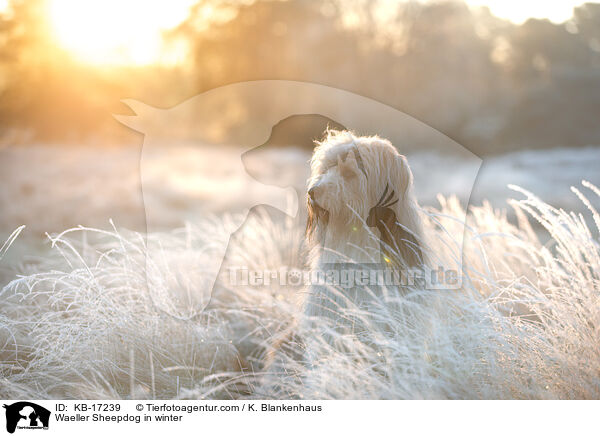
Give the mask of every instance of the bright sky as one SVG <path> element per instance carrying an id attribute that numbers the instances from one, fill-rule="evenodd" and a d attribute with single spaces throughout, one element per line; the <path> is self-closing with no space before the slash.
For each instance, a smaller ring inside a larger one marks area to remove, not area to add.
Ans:
<path id="1" fill-rule="evenodd" d="M 488 6 L 493 14 L 499 17 L 507 19 L 519 24 L 525 21 L 529 18 L 547 18 L 554 22 L 559 23 L 563 22 L 569 19 L 572 15 L 573 8 L 587 2 L 584 0 L 466 0 L 469 5 L 483 5 Z M 593 2 L 593 0 L 586 0 L 588 1 Z"/>
<path id="2" fill-rule="evenodd" d="M 60 44 L 81 60 L 95 64 L 110 65 L 145 65 L 158 62 L 165 63 L 176 63 L 185 53 L 184 49 L 178 50 L 172 47 L 165 48 L 161 34 L 165 30 L 175 27 L 187 17 L 190 7 L 198 0 L 47 0 L 49 5 L 48 16 L 56 37 Z M 487 5 L 493 14 L 519 24 L 531 17 L 546 18 L 558 23 L 563 22 L 571 17 L 573 8 L 582 4 L 586 0 L 465 0 L 472 6 Z M 208 18 L 213 12 L 213 8 L 208 3 L 203 9 L 202 14 Z M 6 10 L 9 0 L 0 0 L 0 11 Z"/>
<path id="3" fill-rule="evenodd" d="M 177 54 L 164 50 L 161 32 L 177 26 L 188 16 L 190 7 L 196 0 L 49 0 L 49 17 L 56 36 L 62 45 L 81 59 L 95 64 L 128 64 L 143 65 L 159 61 L 176 63 L 177 59 L 169 59 L 164 56 L 177 56 Z"/>

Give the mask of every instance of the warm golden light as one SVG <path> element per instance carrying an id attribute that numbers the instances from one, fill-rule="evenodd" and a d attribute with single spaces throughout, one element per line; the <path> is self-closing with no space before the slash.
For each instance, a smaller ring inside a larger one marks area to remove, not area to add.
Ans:
<path id="1" fill-rule="evenodd" d="M 173 0 L 167 1 L 145 0 L 49 0 L 49 17 L 56 37 L 62 46 L 84 61 L 96 64 L 123 65 L 144 65 L 163 62 L 168 63 L 177 62 L 177 53 L 165 50 L 161 32 L 179 25 L 188 15 L 190 6 L 196 1 L 192 0 Z"/>
<path id="2" fill-rule="evenodd" d="M 61 45 L 82 61 L 100 65 L 146 65 L 156 63 L 171 64 L 180 62 L 185 53 L 182 46 L 166 48 L 162 36 L 163 31 L 174 27 L 181 23 L 188 15 L 190 7 L 198 0 L 171 0 L 167 1 L 153 0 L 49 0 L 49 19 L 56 37 Z M 465 0 L 472 6 L 487 5 L 494 14 L 518 23 L 531 17 L 546 18 L 556 22 L 567 20 L 571 16 L 572 8 L 584 2 L 584 0 L 566 0 L 553 2 L 545 0 Z M 8 9 L 8 0 L 0 0 L 0 11 Z"/>
<path id="3" fill-rule="evenodd" d="M 499 17 L 507 19 L 515 23 L 521 23 L 530 18 L 538 18 L 542 19 L 546 18 L 553 22 L 560 23 L 569 19 L 572 15 L 573 8 L 586 2 L 586 0 L 560 0 L 556 1 L 540 0 L 466 0 L 469 5 L 487 6 L 493 14 Z"/>

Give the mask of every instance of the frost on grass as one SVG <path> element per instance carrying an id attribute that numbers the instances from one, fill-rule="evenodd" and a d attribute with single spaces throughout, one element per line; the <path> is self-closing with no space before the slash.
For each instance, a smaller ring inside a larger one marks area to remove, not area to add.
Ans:
<path id="1" fill-rule="evenodd" d="M 455 198 L 440 198 L 440 207 L 427 213 L 425 225 L 430 255 L 438 264 L 463 270 L 461 290 L 388 289 L 374 294 L 368 308 L 340 307 L 340 315 L 353 318 L 355 334 L 341 334 L 324 321 L 303 322 L 301 312 L 302 289 L 282 286 L 231 286 L 222 275 L 204 311 L 206 290 L 198 289 L 203 262 L 211 261 L 210 247 L 203 242 L 225 235 L 223 220 L 205 220 L 170 233 L 148 235 L 162 246 L 161 258 L 145 258 L 146 241 L 141 235 L 120 230 L 106 231 L 78 228 L 51 237 L 55 253 L 36 266 L 36 272 L 17 277 L 2 289 L 0 312 L 0 391 L 5 397 L 92 398 L 358 398 L 461 398 L 470 399 L 517 398 L 600 398 L 600 250 L 598 240 L 600 217 L 592 205 L 600 193 L 592 184 L 582 182 L 587 194 L 572 189 L 589 211 L 586 217 L 548 206 L 529 192 L 514 188 L 523 199 L 510 201 L 517 219 L 515 224 L 488 204 L 470 209 L 463 241 L 462 224 L 456 217 L 465 216 Z M 302 230 L 290 220 L 274 220 L 265 214 L 254 217 L 226 258 L 222 274 L 232 265 L 258 270 L 302 267 Z M 292 337 L 284 347 L 275 347 L 279 339 Z M 544 232 L 534 231 L 533 220 L 542 225 Z M 270 358 L 278 364 L 264 365 Z"/>

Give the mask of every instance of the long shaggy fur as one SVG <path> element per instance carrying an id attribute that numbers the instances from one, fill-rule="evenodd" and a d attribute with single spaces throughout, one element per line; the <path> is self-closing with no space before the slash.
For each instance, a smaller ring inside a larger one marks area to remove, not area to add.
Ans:
<path id="1" fill-rule="evenodd" d="M 308 182 L 307 199 L 308 212 L 307 227 L 307 241 L 309 248 L 309 262 L 312 270 L 327 269 L 340 264 L 365 263 L 400 269 L 419 267 L 424 263 L 422 242 L 423 234 L 418 205 L 412 190 L 413 177 L 405 156 L 401 155 L 389 141 L 378 137 L 358 137 L 347 131 L 328 131 L 326 138 L 316 146 L 311 162 L 311 176 Z M 345 295 L 331 295 L 331 289 L 326 290 L 321 286 L 310 286 L 305 312 L 309 315 L 330 315 L 341 300 L 348 298 L 355 303 L 360 303 L 356 288 Z"/>

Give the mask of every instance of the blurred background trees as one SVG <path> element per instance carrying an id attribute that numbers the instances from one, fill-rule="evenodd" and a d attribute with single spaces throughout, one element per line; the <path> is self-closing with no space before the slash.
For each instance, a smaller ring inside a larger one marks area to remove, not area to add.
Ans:
<path id="1" fill-rule="evenodd" d="M 175 47 L 185 47 L 185 56 L 178 62 L 137 65 L 95 65 L 79 60 L 56 42 L 46 18 L 46 0 L 13 0 L 0 17 L 0 131 L 4 142 L 43 141 L 81 143 L 92 140 L 114 143 L 131 138 L 132 133 L 112 119 L 111 113 L 126 111 L 118 100 L 131 97 L 159 107 L 169 107 L 200 92 L 234 82 L 263 79 L 301 80 L 338 87 L 384 102 L 427 123 L 478 154 L 497 153 L 515 149 L 600 144 L 600 4 L 586 4 L 575 9 L 571 20 L 561 24 L 533 18 L 520 25 L 494 17 L 486 8 L 470 8 L 460 1 L 383 3 L 376 0 L 331 0 L 320 2 L 303 0 L 259 1 L 200 0 L 190 8 L 189 18 L 164 33 L 165 41 Z M 106 33 L 111 31 L 110 23 L 106 23 Z"/>

